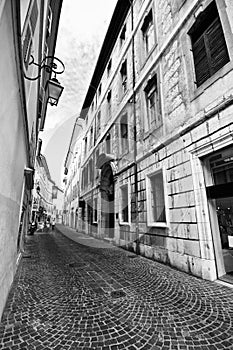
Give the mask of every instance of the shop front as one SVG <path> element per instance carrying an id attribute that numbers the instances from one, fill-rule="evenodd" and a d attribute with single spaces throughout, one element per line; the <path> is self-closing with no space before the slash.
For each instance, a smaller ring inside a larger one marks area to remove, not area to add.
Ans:
<path id="1" fill-rule="evenodd" d="M 214 244 L 218 277 L 227 281 L 233 283 L 233 146 L 231 146 L 215 153 L 205 159 L 206 169 L 205 179 L 207 184 L 206 189 L 210 212 L 211 224 L 213 235 Z"/>

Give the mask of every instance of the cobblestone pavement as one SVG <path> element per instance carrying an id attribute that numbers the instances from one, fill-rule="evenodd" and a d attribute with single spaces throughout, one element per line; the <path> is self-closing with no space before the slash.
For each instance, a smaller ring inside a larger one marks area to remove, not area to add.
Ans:
<path id="1" fill-rule="evenodd" d="M 92 240 L 79 236 L 79 243 L 73 241 L 56 231 L 52 231 L 42 234 L 36 234 L 27 238 L 26 252 L 20 264 L 5 308 L 0 326 L 0 349 L 10 350 L 35 349 L 79 349 L 113 350 L 118 349 L 149 349 L 153 350 L 166 349 L 233 349 L 233 290 L 222 285 L 201 280 L 118 248 Z"/>

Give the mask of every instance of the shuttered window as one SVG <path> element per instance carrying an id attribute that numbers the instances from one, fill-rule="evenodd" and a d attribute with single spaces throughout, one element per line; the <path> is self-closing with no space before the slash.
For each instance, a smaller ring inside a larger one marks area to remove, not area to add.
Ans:
<path id="1" fill-rule="evenodd" d="M 154 128 L 158 128 L 162 123 L 161 112 L 160 99 L 160 95 L 158 87 L 157 77 L 156 73 L 147 83 L 147 84 L 144 90 L 145 92 L 146 101 L 147 109 L 147 129 Z"/>
<path id="2" fill-rule="evenodd" d="M 31 9 L 29 20 L 27 25 L 23 43 L 23 49 L 22 47 L 23 53 L 23 57 L 26 69 L 28 68 L 29 63 L 31 55 L 33 40 L 33 38 L 37 22 L 38 16 L 38 9 L 37 0 L 34 0 L 33 5 Z"/>
<path id="3" fill-rule="evenodd" d="M 36 25 L 38 17 L 38 8 L 37 1 L 35 0 L 33 4 L 33 5 L 30 17 L 30 21 L 31 25 L 32 35 L 34 35 Z"/>
<path id="4" fill-rule="evenodd" d="M 225 40 L 224 35 L 219 16 L 217 10 L 216 6 L 211 5 L 211 12 L 210 8 L 206 11 L 205 16 L 202 16 L 201 21 L 198 22 L 198 26 L 191 32 L 192 46 L 194 61 L 195 70 L 196 76 L 196 83 L 198 87 L 203 83 L 209 78 L 213 75 L 229 61 L 229 57 Z M 205 25 L 208 24 L 208 27 Z"/>
<path id="5" fill-rule="evenodd" d="M 23 57 L 26 69 L 28 66 L 30 58 L 32 43 L 32 39 L 30 27 L 28 25 L 25 36 L 23 43 Z"/>

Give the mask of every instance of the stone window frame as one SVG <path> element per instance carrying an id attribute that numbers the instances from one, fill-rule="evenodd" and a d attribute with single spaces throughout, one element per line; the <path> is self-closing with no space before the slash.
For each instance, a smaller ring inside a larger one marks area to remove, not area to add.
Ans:
<path id="1" fill-rule="evenodd" d="M 155 23 L 155 14 L 151 5 L 150 7 L 146 12 L 144 16 L 143 22 L 141 26 L 141 30 L 142 36 L 143 46 L 145 58 L 147 58 L 153 50 L 156 44 L 156 40 Z M 148 38 L 153 38 L 153 42 L 152 42 L 151 46 L 147 46 L 149 45 Z"/>
<path id="2" fill-rule="evenodd" d="M 142 87 L 143 113 L 141 114 L 146 116 L 146 117 L 143 122 L 144 132 L 146 138 L 147 134 L 159 128 L 163 125 L 162 101 L 161 87 L 161 83 L 160 70 L 158 66 L 155 71 L 151 72 L 149 76 L 147 78 Z M 157 81 L 156 86 L 158 101 L 159 117 L 156 123 L 156 120 L 150 120 L 149 114 L 148 111 L 148 96 L 151 91 L 153 86 L 152 86 L 150 90 L 149 88 L 155 76 Z"/>
<path id="3" fill-rule="evenodd" d="M 131 203 L 130 199 L 131 195 L 131 187 L 129 182 L 127 183 L 123 183 L 119 188 L 120 192 L 119 190 L 119 224 L 122 225 L 130 225 L 131 223 Z M 122 194 L 124 193 L 127 193 L 128 205 L 127 204 L 128 221 L 124 221 L 122 211 L 124 210 L 122 200 L 123 202 L 123 198 Z M 127 192 L 126 190 L 127 187 Z"/>
<path id="4" fill-rule="evenodd" d="M 129 135 L 130 131 L 129 124 L 129 117 L 127 112 L 126 112 L 122 114 L 119 119 L 119 128 L 120 144 L 120 148 L 121 154 L 126 154 L 128 153 L 130 148 Z M 125 135 L 122 125 L 126 126 L 127 131 Z M 128 137 L 125 137 L 126 136 Z"/>
<path id="5" fill-rule="evenodd" d="M 213 75 L 201 85 L 198 88 L 195 83 L 195 70 L 193 58 L 191 37 L 190 37 L 189 33 L 191 29 L 196 21 L 196 19 L 200 12 L 204 12 L 208 5 L 215 0 L 207 0 L 199 6 L 190 18 L 189 23 L 184 33 L 181 38 L 184 61 L 187 74 L 187 79 L 189 82 L 189 95 L 191 101 L 199 96 L 212 85 L 218 80 L 229 72 L 233 69 L 233 59 L 232 61 L 233 54 L 232 37 L 231 26 L 229 20 L 224 3 L 226 0 L 219 0 L 218 4 L 216 1 L 218 13 L 223 31 L 228 52 L 230 59 L 230 61 L 220 69 Z"/>
<path id="6" fill-rule="evenodd" d="M 146 198 L 147 218 L 147 226 L 149 227 L 168 228 L 169 226 L 169 211 L 168 198 L 166 182 L 166 176 L 164 167 L 160 167 L 147 173 L 145 177 L 146 181 Z M 163 190 L 165 217 L 165 221 L 154 221 L 153 216 L 151 202 L 152 204 L 151 191 L 151 178 L 161 172 L 163 184 Z"/>
<path id="7" fill-rule="evenodd" d="M 194 23 L 190 29 L 188 33 L 191 39 L 191 43 L 193 56 L 193 61 L 195 72 L 196 82 L 197 88 L 214 75 L 230 61 L 230 59 L 225 37 L 218 9 L 215 1 L 212 1 L 204 10 L 199 13 Z M 216 29 L 219 34 L 222 45 L 223 46 L 218 48 L 219 51 L 216 52 L 216 47 L 214 50 L 211 46 L 211 41 L 213 40 L 214 34 L 213 34 Z M 217 67 L 212 65 L 212 62 L 220 53 L 220 49 L 224 55 L 222 55 L 222 61 L 218 63 Z M 200 52 L 197 56 L 197 51 L 201 49 L 203 59 L 201 63 L 199 58 L 200 56 Z M 203 60 L 207 63 L 206 64 L 206 68 L 207 69 L 203 70 Z M 206 18 L 210 18 L 210 22 L 206 24 Z M 208 11 L 212 14 L 214 13 L 213 18 L 210 17 Z"/>

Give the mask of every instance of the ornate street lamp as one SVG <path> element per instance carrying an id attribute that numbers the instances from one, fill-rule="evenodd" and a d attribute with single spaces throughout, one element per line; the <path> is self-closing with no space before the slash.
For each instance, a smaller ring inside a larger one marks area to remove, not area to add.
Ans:
<path id="1" fill-rule="evenodd" d="M 59 59 L 53 56 L 47 56 L 42 60 L 40 64 L 39 64 L 34 61 L 34 58 L 31 54 L 31 61 L 29 62 L 29 66 L 33 64 L 37 66 L 38 68 L 38 75 L 35 77 L 27 77 L 24 72 L 24 77 L 29 80 L 33 81 L 39 79 L 41 76 L 41 70 L 44 69 L 48 73 L 54 73 L 54 77 L 47 80 L 45 87 L 45 91 L 48 97 L 48 103 L 53 106 L 57 106 L 60 97 L 62 93 L 64 88 L 59 82 L 56 77 L 57 74 L 61 74 L 65 71 L 65 67 L 62 61 Z M 60 69 L 58 68 L 60 65 Z"/>

